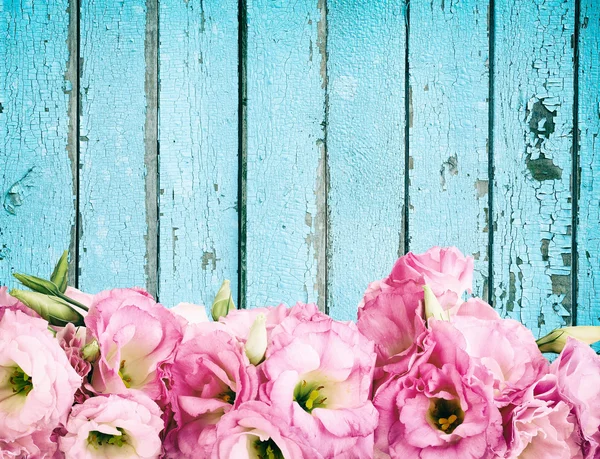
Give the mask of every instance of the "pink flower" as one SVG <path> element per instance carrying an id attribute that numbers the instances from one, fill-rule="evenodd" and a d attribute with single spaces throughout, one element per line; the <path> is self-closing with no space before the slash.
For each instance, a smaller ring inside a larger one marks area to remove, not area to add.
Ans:
<path id="1" fill-rule="evenodd" d="M 319 450 L 324 457 L 368 457 L 372 454 L 373 442 L 373 431 L 377 423 L 377 414 L 369 399 L 375 358 L 372 343 L 361 334 L 353 323 L 338 322 L 317 311 L 313 306 L 298 304 L 291 309 L 288 317 L 272 330 L 265 361 L 260 366 L 265 381 L 260 388 L 260 399 L 274 406 L 291 419 L 292 425 L 301 429 L 313 444 L 319 444 Z"/>
<path id="2" fill-rule="evenodd" d="M 160 399 L 164 394 L 164 388 L 161 379 L 161 365 L 172 361 L 176 348 L 182 337 L 182 326 L 178 319 L 164 307 L 156 302 L 145 292 L 134 289 L 116 289 L 99 293 L 94 298 L 94 302 L 85 319 L 86 325 L 91 333 L 97 338 L 100 350 L 100 357 L 94 366 L 92 386 L 99 393 L 125 393 L 129 388 L 142 390 L 154 400 Z"/>
<path id="3" fill-rule="evenodd" d="M 184 320 L 184 324 L 192 324 L 197 323 L 208 322 L 209 320 L 205 310 L 204 306 L 194 304 L 190 303 L 186 303 L 182 302 L 169 310 Z"/>
<path id="4" fill-rule="evenodd" d="M 282 413 L 265 403 L 257 401 L 250 401 L 242 404 L 222 417 L 216 428 L 216 441 L 211 457 L 215 459 L 275 458 L 298 459 L 318 459 L 323 457 L 317 450 L 318 444 L 310 444 L 304 436 L 303 432 L 290 424 L 290 420 Z"/>
<path id="5" fill-rule="evenodd" d="M 82 404 L 74 406 L 66 424 L 67 433 L 59 440 L 59 446 L 66 458 L 127 457 L 136 458 L 157 458 L 161 453 L 161 443 L 159 435 L 164 426 L 162 421 L 160 408 L 144 394 L 139 392 L 131 392 L 123 396 L 114 395 L 93 397 L 87 400 Z"/>
<path id="6" fill-rule="evenodd" d="M 11 442 L 36 433 L 39 438 L 48 437 L 54 428 L 65 418 L 73 402 L 74 393 L 81 384 L 81 377 L 74 371 L 57 341 L 47 329 L 48 323 L 43 319 L 31 317 L 21 312 L 5 309 L 0 320 L 0 441 Z"/>
<path id="7" fill-rule="evenodd" d="M 568 404 L 556 397 L 556 378 L 552 375 L 547 375 L 534 386 L 529 389 L 519 405 L 508 407 L 505 412 L 506 435 L 508 450 L 505 457 L 513 459 L 520 458 L 563 458 L 582 457 L 580 448 L 578 444 L 577 423 Z"/>
<path id="8" fill-rule="evenodd" d="M 243 403 L 256 397 L 258 383 L 255 366 L 251 365 L 244 352 L 243 345 L 228 333 L 220 329 L 224 325 L 214 322 L 209 322 L 188 327 L 184 341 L 179 347 L 173 364 L 170 370 L 173 382 L 170 394 L 177 428 L 168 433 L 166 446 L 169 453 L 178 457 L 208 457 L 216 437 L 216 424 L 223 415 Z"/>
<path id="9" fill-rule="evenodd" d="M 598 457 L 600 449 L 600 358 L 590 346 L 572 338 L 568 338 L 567 343 L 559 356 L 551 365 L 550 372 L 556 376 L 556 386 L 561 398 L 568 403 L 579 424 L 583 455 L 587 458 Z"/>
<path id="10" fill-rule="evenodd" d="M 59 344 L 64 351 L 71 365 L 79 375 L 83 378 L 87 376 L 91 369 L 91 364 L 85 360 L 82 354 L 82 348 L 86 345 L 88 340 L 87 333 L 87 329 L 84 327 L 75 327 L 72 323 L 68 323 L 65 327 L 61 328 L 57 331 L 56 338 Z"/>
<path id="11" fill-rule="evenodd" d="M 65 295 L 68 297 L 80 303 L 89 308 L 93 303 L 94 299 L 94 295 L 83 292 L 75 288 L 69 286 L 66 288 Z"/>
<path id="12" fill-rule="evenodd" d="M 41 430 L 20 438 L 11 442 L 7 442 L 0 440 L 0 459 L 10 459 L 15 458 L 22 459 L 31 458 L 39 459 L 54 458 L 57 451 L 57 445 L 49 431 Z"/>
<path id="13" fill-rule="evenodd" d="M 417 338 L 426 331 L 425 323 L 423 317 L 423 288 L 410 280 L 392 288 L 385 285 L 376 296 L 367 298 L 362 308 L 358 309 L 358 317 L 357 326 L 361 333 L 374 342 L 377 355 L 377 368 L 392 362 L 405 361 L 408 369 L 408 360 L 416 352 Z"/>
<path id="14" fill-rule="evenodd" d="M 420 285 L 428 284 L 445 309 L 456 302 L 466 291 L 471 292 L 473 277 L 473 271 L 474 261 L 472 257 L 466 257 L 455 247 L 442 248 L 434 247 L 422 254 L 415 254 L 411 252 L 398 259 L 390 275 L 384 282 L 390 285 L 411 280 Z"/>
<path id="15" fill-rule="evenodd" d="M 225 325 L 227 330 L 242 342 L 246 342 L 251 326 L 260 314 L 265 314 L 267 333 L 270 337 L 271 330 L 280 323 L 284 318 L 288 316 L 290 310 L 285 305 L 281 304 L 276 307 L 255 308 L 247 310 L 235 310 L 231 311 L 225 316 L 220 318 L 219 322 Z"/>
<path id="16" fill-rule="evenodd" d="M 510 319 L 482 320 L 471 316 L 464 316 L 458 315 L 451 318 L 452 325 L 461 332 L 466 342 L 465 349 L 471 357 L 476 362 L 485 367 L 493 377 L 493 387 L 497 406 L 502 407 L 510 403 L 518 404 L 525 391 L 548 372 L 548 363 L 539 350 L 531 331 L 517 321 Z"/>

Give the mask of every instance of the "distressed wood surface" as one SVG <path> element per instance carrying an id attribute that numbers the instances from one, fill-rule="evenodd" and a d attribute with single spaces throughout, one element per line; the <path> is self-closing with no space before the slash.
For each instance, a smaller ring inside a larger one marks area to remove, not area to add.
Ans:
<path id="1" fill-rule="evenodd" d="M 495 1 L 495 3 L 495 59 L 493 63 L 493 98 L 494 136 L 492 157 L 494 166 L 493 213 L 494 238 L 493 267 L 496 306 L 504 315 L 518 319 L 525 324 L 538 336 L 571 322 L 571 228 L 572 212 L 570 182 L 572 165 L 573 93 L 573 50 L 571 42 L 574 26 L 574 0 L 540 0 L 532 2 Z"/>
<path id="2" fill-rule="evenodd" d="M 146 59 L 145 52 L 147 7 L 145 1 L 107 2 L 83 0 L 81 4 L 81 64 L 80 95 L 81 99 L 80 152 L 80 202 L 81 226 L 79 238 L 79 285 L 81 289 L 94 293 L 105 288 L 127 286 L 148 287 L 147 257 L 156 255 L 147 253 L 146 244 L 151 234 L 147 220 L 146 203 L 146 162 L 145 133 L 147 101 L 146 94 Z"/>
<path id="3" fill-rule="evenodd" d="M 577 325 L 600 325 L 600 4 L 594 0 L 581 1 L 579 40 L 578 122 L 579 134 L 579 203 L 577 232 L 578 266 Z"/>
<path id="4" fill-rule="evenodd" d="M 160 300 L 167 305 L 174 305 L 182 301 L 194 302 L 210 306 L 223 279 L 230 279 L 235 302 L 237 303 L 238 233 L 237 195 L 238 191 L 238 10 L 236 1 L 160 1 L 161 38 L 160 43 L 160 253 Z"/>
<path id="5" fill-rule="evenodd" d="M 418 2 L 410 3 L 409 64 L 410 85 L 409 152 L 409 247 L 412 252 L 420 253 L 435 245 L 459 247 L 462 252 L 475 258 L 474 294 L 486 297 L 489 270 L 488 255 L 488 115 L 489 73 L 488 0 L 470 0 L 456 4 L 442 0 L 430 3 Z"/>
<path id="6" fill-rule="evenodd" d="M 0 5 L 0 200 L 0 285 L 15 286 L 12 272 L 31 272 L 49 275 L 62 251 L 68 248 L 75 222 L 75 194 L 72 168 L 75 148 L 69 142 L 69 110 L 72 96 L 74 75 L 67 41 L 71 30 L 68 1 L 34 4 L 30 2 L 4 1 Z"/>
<path id="7" fill-rule="evenodd" d="M 328 109 L 327 138 L 328 198 L 328 312 L 336 319 L 355 320 L 357 307 L 368 284 L 387 275 L 398 255 L 404 252 L 403 218 L 404 200 L 405 50 L 406 43 L 405 6 L 400 2 L 392 3 L 384 1 L 358 2 L 347 0 L 328 1 L 327 45 Z"/>
<path id="8" fill-rule="evenodd" d="M 247 4 L 247 110 L 246 114 L 247 146 L 245 215 L 246 219 L 246 307 L 253 307 L 284 302 L 293 304 L 297 301 L 324 303 L 325 233 L 324 229 L 325 176 L 324 171 L 325 65 L 323 53 L 325 34 L 323 19 L 324 7 L 315 1 L 304 0 L 295 2 L 264 0 L 249 0 Z"/>

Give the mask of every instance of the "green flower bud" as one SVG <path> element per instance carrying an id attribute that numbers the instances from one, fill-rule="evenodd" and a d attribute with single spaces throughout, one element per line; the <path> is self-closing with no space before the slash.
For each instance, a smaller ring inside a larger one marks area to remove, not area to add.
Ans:
<path id="1" fill-rule="evenodd" d="M 60 296 L 61 294 L 59 287 L 53 282 L 34 276 L 23 274 L 18 273 L 14 273 L 13 276 L 18 280 L 25 286 L 36 292 L 47 295 Z"/>
<path id="2" fill-rule="evenodd" d="M 220 317 L 225 317 L 230 311 L 235 309 L 235 305 L 232 298 L 229 280 L 224 280 L 219 290 L 216 295 L 212 305 L 211 312 L 212 316 L 215 321 L 218 321 Z"/>
<path id="3" fill-rule="evenodd" d="M 17 299 L 33 310 L 52 325 L 63 326 L 70 322 L 76 325 L 84 325 L 83 316 L 78 312 L 67 302 L 60 298 L 35 292 L 14 289 L 10 291 L 10 295 Z"/>
<path id="4" fill-rule="evenodd" d="M 266 316 L 262 313 L 258 315 L 250 329 L 248 337 L 244 347 L 245 348 L 245 352 L 250 362 L 254 365 L 258 365 L 264 358 L 267 346 Z"/>
<path id="5" fill-rule="evenodd" d="M 82 348 L 82 355 L 85 360 L 92 363 L 95 362 L 98 357 L 100 352 L 99 349 L 99 345 L 96 339 L 87 344 Z"/>
<path id="6" fill-rule="evenodd" d="M 436 296 L 428 285 L 423 285 L 424 293 L 425 318 L 428 319 L 431 317 L 433 317 L 438 320 L 449 321 L 448 313 L 444 311 Z"/>
<path id="7" fill-rule="evenodd" d="M 572 326 L 553 330 L 553 331 L 536 341 L 537 345 L 541 352 L 561 353 L 566 344 L 568 336 L 574 338 L 587 344 L 592 344 L 600 340 L 600 326 Z"/>
<path id="8" fill-rule="evenodd" d="M 64 251 L 58 262 L 55 267 L 50 279 L 54 284 L 56 284 L 60 292 L 63 293 L 66 291 L 68 279 L 68 251 Z"/>

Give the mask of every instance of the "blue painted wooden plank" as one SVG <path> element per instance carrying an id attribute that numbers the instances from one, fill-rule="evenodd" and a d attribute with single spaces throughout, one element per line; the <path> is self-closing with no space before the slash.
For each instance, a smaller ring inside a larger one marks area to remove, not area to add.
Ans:
<path id="1" fill-rule="evenodd" d="M 160 300 L 167 305 L 174 305 L 181 301 L 190 301 L 210 306 L 224 278 L 230 279 L 235 302 L 237 302 L 238 234 L 237 200 L 238 186 L 238 12 L 236 1 L 169 0 L 160 2 L 160 146 Z"/>
<path id="2" fill-rule="evenodd" d="M 475 257 L 474 294 L 487 297 L 487 283 L 489 275 L 488 250 L 488 101 L 489 94 L 488 49 L 488 0 L 468 0 L 455 6 L 442 0 L 431 3 L 416 2 L 410 4 L 409 64 L 411 105 L 409 135 L 409 248 L 414 252 L 422 252 L 435 245 L 456 246 L 464 253 Z"/>
<path id="3" fill-rule="evenodd" d="M 328 207 L 329 212 L 328 239 L 328 310 L 335 319 L 356 320 L 357 306 L 369 282 L 385 277 L 389 272 L 397 256 L 404 252 L 403 221 L 404 196 L 405 56 L 405 7 L 403 2 L 334 0 L 328 2 L 327 46 L 328 98 L 327 152 L 329 178 Z"/>
<path id="4" fill-rule="evenodd" d="M 580 169 L 579 204 L 577 233 L 578 278 L 577 325 L 600 325 L 600 146 L 600 4 L 594 0 L 582 0 L 580 12 L 579 53 L 578 117 L 579 131 L 579 165 Z"/>
<path id="5" fill-rule="evenodd" d="M 154 135 L 145 132 L 147 101 L 145 88 L 146 74 L 145 40 L 146 36 L 146 0 L 130 0 L 123 2 L 97 2 L 93 0 L 83 0 L 81 4 L 81 48 L 82 70 L 81 76 L 80 175 L 80 205 L 81 223 L 80 246 L 80 289 L 91 292 L 122 286 L 147 286 L 147 258 L 155 254 L 147 254 L 146 241 L 153 239 L 146 220 L 145 135 Z"/>
<path id="6" fill-rule="evenodd" d="M 572 167 L 573 91 L 573 50 L 571 41 L 574 28 L 574 0 L 549 0 L 530 2 L 517 2 L 502 0 L 495 3 L 495 59 L 493 65 L 494 101 L 494 128 L 493 155 L 494 167 L 493 210 L 494 244 L 493 262 L 496 305 L 504 315 L 518 319 L 539 336 L 570 322 L 571 296 L 571 228 L 572 212 L 570 184 Z"/>
<path id="7" fill-rule="evenodd" d="M 0 285 L 15 286 L 12 272 L 25 272 L 48 276 L 63 250 L 69 248 L 75 217 L 75 199 L 73 173 L 74 145 L 69 143 L 70 124 L 69 111 L 75 97 L 72 92 L 74 80 L 73 61 L 70 56 L 68 39 L 76 29 L 74 24 L 70 24 L 69 4 L 66 0 L 51 2 L 23 2 L 6 0 L 0 3 L 0 271 Z"/>
<path id="8" fill-rule="evenodd" d="M 323 17 L 325 9 L 315 1 L 249 0 L 247 4 L 247 135 L 246 268 L 246 305 L 250 307 L 287 302 L 306 301 L 324 303 L 324 177 L 323 123 L 325 118 L 325 89 L 323 50 L 325 37 Z"/>

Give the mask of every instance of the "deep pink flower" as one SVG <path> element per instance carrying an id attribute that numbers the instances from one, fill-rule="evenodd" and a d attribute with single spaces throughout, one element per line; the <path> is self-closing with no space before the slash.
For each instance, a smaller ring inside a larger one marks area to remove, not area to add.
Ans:
<path id="1" fill-rule="evenodd" d="M 216 424 L 223 415 L 243 403 L 256 397 L 258 386 L 256 367 L 250 364 L 244 352 L 243 345 L 230 334 L 222 330 L 223 324 L 211 322 L 188 326 L 184 341 L 178 348 L 174 363 L 170 369 L 172 377 L 172 387 L 170 394 L 175 420 L 177 427 L 168 434 L 166 448 L 170 455 L 178 457 L 208 457 L 216 437 Z"/>
<path id="2" fill-rule="evenodd" d="M 137 289 L 116 289 L 98 293 L 94 298 L 94 302 L 85 319 L 86 325 L 91 333 L 97 338 L 100 350 L 100 357 L 94 366 L 92 386 L 99 393 L 125 393 L 129 388 L 142 390 L 154 400 L 158 400 L 165 394 L 161 375 L 161 366 L 171 361 L 182 336 L 182 326 L 177 317 L 161 305 L 155 302 L 150 295 Z"/>
<path id="3" fill-rule="evenodd" d="M 74 393 L 81 384 L 81 378 L 71 366 L 58 342 L 47 328 L 48 324 L 45 320 L 28 316 L 20 311 L 4 309 L 0 323 L 0 441 L 11 442 L 18 440 L 24 444 L 29 442 L 25 437 L 36 433 L 37 440 L 48 438 L 53 429 L 65 418 L 73 402 Z"/>
<path id="4" fill-rule="evenodd" d="M 99 396 L 88 399 L 83 404 L 74 406 L 66 424 L 66 434 L 59 439 L 60 450 L 64 453 L 66 458 L 128 457 L 135 458 L 158 458 L 161 453 L 161 443 L 159 435 L 164 426 L 161 416 L 161 411 L 157 404 L 141 392 L 132 391 L 122 396 L 117 395 Z"/>
<path id="5" fill-rule="evenodd" d="M 324 314 L 318 312 L 314 306 L 299 304 L 291 309 L 288 317 L 272 330 L 265 361 L 260 366 L 264 379 L 260 392 L 260 398 L 282 412 L 291 419 L 292 425 L 301 429 L 313 444 L 318 444 L 319 450 L 324 457 L 367 457 L 372 454 L 373 440 L 373 431 L 377 423 L 377 414 L 369 399 L 375 358 L 373 344 L 359 332 L 354 324 L 335 321 Z"/>
<path id="6" fill-rule="evenodd" d="M 211 458 L 218 459 L 272 458 L 301 459 L 319 459 L 324 457 L 318 452 L 318 443 L 310 443 L 302 430 L 293 426 L 285 414 L 262 402 L 256 401 L 251 401 L 241 404 L 236 410 L 232 410 L 223 416 L 216 427 L 216 439 Z"/>

